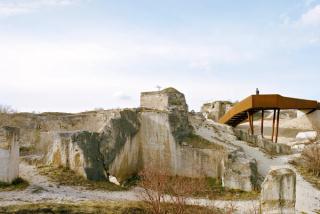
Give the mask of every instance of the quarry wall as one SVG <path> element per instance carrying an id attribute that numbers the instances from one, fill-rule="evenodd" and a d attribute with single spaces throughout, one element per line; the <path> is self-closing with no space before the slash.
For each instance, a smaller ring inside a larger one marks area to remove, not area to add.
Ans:
<path id="1" fill-rule="evenodd" d="M 141 118 L 141 128 L 136 137 L 138 138 L 141 143 L 142 150 L 143 162 L 145 167 L 156 167 L 168 170 L 171 174 L 175 175 L 191 177 L 207 176 L 212 177 L 222 177 L 223 173 L 223 161 L 225 161 L 227 157 L 227 153 L 223 148 L 217 149 L 196 148 L 178 143 L 175 139 L 172 133 L 172 126 L 170 125 L 168 113 L 162 112 L 141 112 L 140 116 Z"/>
<path id="2" fill-rule="evenodd" d="M 144 167 L 158 168 L 159 167 L 167 169 L 172 175 L 176 175 L 192 177 L 206 176 L 223 179 L 226 187 L 240 189 L 248 191 L 252 190 L 254 185 L 252 179 L 255 171 L 251 161 L 236 154 L 230 161 L 229 152 L 224 146 L 208 142 L 201 144 L 202 138 L 195 135 L 193 128 L 188 121 L 188 107 L 183 94 L 172 88 L 155 92 L 145 92 L 141 94 L 141 109 L 120 109 L 88 112 L 76 114 L 54 113 L 32 114 L 18 114 L 6 115 L 6 120 L 1 120 L 2 123 L 13 124 L 21 128 L 21 136 L 22 144 L 28 153 L 43 155 L 43 161 L 48 164 L 67 167 L 86 178 L 92 180 L 105 180 L 107 172 L 115 176 L 120 182 L 137 173 Z"/>

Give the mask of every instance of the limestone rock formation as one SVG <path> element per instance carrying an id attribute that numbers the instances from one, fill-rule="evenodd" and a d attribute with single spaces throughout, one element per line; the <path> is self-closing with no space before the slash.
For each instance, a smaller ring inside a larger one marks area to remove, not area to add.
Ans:
<path id="1" fill-rule="evenodd" d="M 144 167 L 157 167 L 164 168 L 170 173 L 174 175 L 193 177 L 205 176 L 216 177 L 221 177 L 222 172 L 221 163 L 227 156 L 223 147 L 218 145 L 214 146 L 203 143 L 196 144 L 191 141 L 202 141 L 194 135 L 192 126 L 190 125 L 188 115 L 188 107 L 183 94 L 172 88 L 169 88 L 161 91 L 151 92 L 146 92 L 141 94 L 141 105 L 142 109 L 140 115 L 141 127 L 135 138 L 141 143 Z"/>
<path id="2" fill-rule="evenodd" d="M 218 121 L 232 106 L 233 104 L 229 101 L 213 101 L 215 102 L 206 103 L 201 107 L 201 111 L 206 118 L 214 121 Z"/>
<path id="3" fill-rule="evenodd" d="M 226 163 L 226 168 L 223 179 L 224 185 L 226 187 L 232 189 L 238 189 L 246 191 L 252 191 L 259 187 L 258 174 L 257 164 L 256 160 L 247 157 L 244 152 L 240 150 L 236 150 L 236 151 L 230 153 L 229 156 L 228 160 Z"/>
<path id="4" fill-rule="evenodd" d="M 34 154 L 42 155 L 45 163 L 69 168 L 86 178 L 92 180 L 107 180 L 107 173 L 112 174 L 120 182 L 139 172 L 143 167 L 163 168 L 173 175 L 192 177 L 207 176 L 224 180 L 225 187 L 240 189 L 250 191 L 254 188 L 256 175 L 255 162 L 225 140 L 219 141 L 208 139 L 198 133 L 194 124 L 190 123 L 188 108 L 184 95 L 175 89 L 169 88 L 161 91 L 141 93 L 141 107 L 136 109 L 122 109 L 93 111 L 76 114 L 56 113 L 47 113 L 37 114 L 21 113 L 5 115 L 6 119 L 0 121 L 10 125 L 17 125 L 21 130 L 21 138 L 23 149 Z M 237 140 L 232 130 L 225 126 L 228 131 L 228 136 L 233 140 Z"/>
<path id="5" fill-rule="evenodd" d="M 47 163 L 59 166 L 67 167 L 73 170 L 79 174 L 91 180 L 103 180 L 107 179 L 106 174 L 109 171 L 121 180 L 137 172 L 139 165 L 139 157 L 137 149 L 139 148 L 138 142 L 133 146 L 130 144 L 135 144 L 131 140 L 138 130 L 140 125 L 137 116 L 137 112 L 133 110 L 115 110 L 113 115 L 109 115 L 111 118 L 106 118 L 108 122 L 104 126 L 101 132 L 80 131 L 62 132 L 56 132 L 52 133 L 52 137 L 53 141 L 47 154 Z"/>
<path id="6" fill-rule="evenodd" d="M 270 170 L 263 183 L 262 184 L 261 188 L 260 209 L 262 214 L 295 214 L 296 190 L 296 175 L 294 171 L 290 169 L 286 168 L 281 168 L 279 169 L 274 169 Z"/>
<path id="7" fill-rule="evenodd" d="M 223 146 L 225 154 L 228 154 L 222 161 L 222 165 L 221 167 L 223 172 L 221 175 L 222 184 L 227 188 L 233 189 L 237 189 L 247 191 L 251 191 L 255 189 L 259 188 L 261 182 L 258 173 L 257 168 L 257 164 L 256 160 L 252 158 L 245 154 L 241 147 L 237 146 L 237 138 L 234 133 L 234 129 L 230 126 L 219 124 L 215 122 L 210 120 L 206 120 L 202 115 L 190 115 L 189 118 L 190 121 L 195 130 L 195 133 L 213 143 L 219 145 Z"/>
<path id="8" fill-rule="evenodd" d="M 18 128 L 10 127 L 2 127 L 0 130 L 0 182 L 10 183 L 19 176 L 19 130 Z"/>

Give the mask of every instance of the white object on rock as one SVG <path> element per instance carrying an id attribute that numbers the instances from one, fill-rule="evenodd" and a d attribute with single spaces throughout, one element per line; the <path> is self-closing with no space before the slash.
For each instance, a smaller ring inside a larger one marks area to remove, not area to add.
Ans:
<path id="1" fill-rule="evenodd" d="M 117 179 L 117 178 L 111 175 L 109 175 L 109 182 L 113 183 L 120 186 L 120 184 Z"/>
<path id="2" fill-rule="evenodd" d="M 311 141 L 312 141 L 316 140 L 317 136 L 317 132 L 315 131 L 308 131 L 306 132 L 299 132 L 296 136 L 297 139 L 307 139 Z"/>

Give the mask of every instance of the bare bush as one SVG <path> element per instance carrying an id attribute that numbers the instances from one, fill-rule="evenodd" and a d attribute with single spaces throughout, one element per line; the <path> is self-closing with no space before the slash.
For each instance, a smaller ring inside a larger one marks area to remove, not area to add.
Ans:
<path id="1" fill-rule="evenodd" d="M 186 213 L 186 211 L 188 208 L 187 201 L 188 197 L 201 192 L 207 191 L 209 188 L 205 179 L 206 178 L 189 178 L 176 176 L 170 177 L 168 173 L 164 170 L 144 169 L 140 174 L 141 180 L 140 185 L 143 190 L 141 194 L 142 198 L 150 207 L 153 213 L 158 214 L 163 213 L 167 213 L 167 206 L 164 202 L 170 203 L 173 208 L 173 213 L 180 214 Z"/>
<path id="2" fill-rule="evenodd" d="M 158 214 L 164 213 L 164 208 L 161 203 L 164 201 L 168 179 L 168 177 L 167 173 L 163 170 L 158 170 L 144 169 L 139 175 L 141 179 L 140 184 L 143 190 L 141 194 L 142 199 L 149 205 L 153 213 Z"/>
<path id="3" fill-rule="evenodd" d="M 318 144 L 314 145 L 311 145 L 305 148 L 302 153 L 301 155 L 303 162 L 304 167 L 308 169 L 310 171 L 316 176 L 320 176 L 320 145 Z"/>
<path id="4" fill-rule="evenodd" d="M 176 176 L 171 178 L 168 184 L 168 192 L 170 196 L 170 202 L 174 204 L 175 209 L 175 213 L 179 214 L 183 214 L 187 208 L 187 198 L 195 194 L 199 194 L 199 193 L 207 191 L 209 187 L 205 179 L 206 178 L 189 178 Z"/>

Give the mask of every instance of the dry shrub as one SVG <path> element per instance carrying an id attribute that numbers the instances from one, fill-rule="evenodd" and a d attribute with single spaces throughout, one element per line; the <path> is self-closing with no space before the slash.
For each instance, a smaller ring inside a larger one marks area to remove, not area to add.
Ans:
<path id="1" fill-rule="evenodd" d="M 306 147 L 303 151 L 301 155 L 301 157 L 303 161 L 304 167 L 308 169 L 310 171 L 316 176 L 320 177 L 320 144 L 315 144 L 317 145 L 311 145 Z"/>
<path id="2" fill-rule="evenodd" d="M 139 175 L 141 180 L 140 181 L 140 186 L 141 186 L 143 190 L 140 195 L 145 202 L 149 205 L 153 213 L 158 214 L 164 213 L 164 208 L 161 203 L 164 201 L 165 194 L 167 189 L 168 177 L 167 173 L 163 170 L 158 170 L 144 169 Z"/>
<path id="3" fill-rule="evenodd" d="M 194 194 L 195 194 L 207 191 L 209 188 L 205 179 L 206 178 L 190 178 L 175 176 L 170 179 L 168 185 L 168 193 L 170 196 L 170 202 L 172 202 L 173 203 L 175 207 L 175 211 L 177 214 L 181 214 L 185 212 L 187 203 L 187 198 Z"/>
<path id="4" fill-rule="evenodd" d="M 203 192 L 208 190 L 208 186 L 205 178 L 189 178 L 176 176 L 170 177 L 168 173 L 164 170 L 158 169 L 144 169 L 140 174 L 141 179 L 140 184 L 143 190 L 141 194 L 142 199 L 149 205 L 153 213 L 158 214 L 163 213 L 167 213 L 168 205 L 163 202 L 167 202 L 171 204 L 175 214 L 181 214 L 186 213 L 186 210 L 191 207 L 187 205 L 187 198 L 196 193 Z"/>

